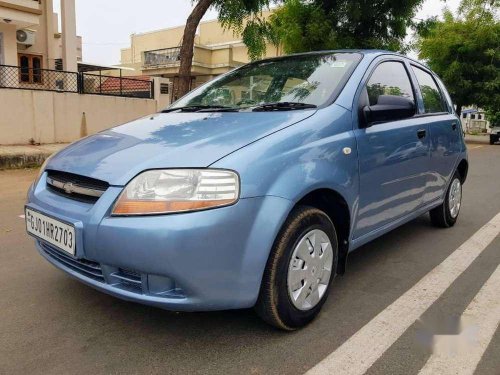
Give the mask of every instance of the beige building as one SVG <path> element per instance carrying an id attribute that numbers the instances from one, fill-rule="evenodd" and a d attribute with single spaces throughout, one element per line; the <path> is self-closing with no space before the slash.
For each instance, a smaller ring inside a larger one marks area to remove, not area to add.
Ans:
<path id="1" fill-rule="evenodd" d="M 25 84 L 37 84 L 41 78 L 38 69 L 62 69 L 72 71 L 77 71 L 77 62 L 82 60 L 82 39 L 76 35 L 75 7 L 74 0 L 63 0 L 61 18 L 64 34 L 58 30 L 58 15 L 53 12 L 53 0 L 5 0 L 0 2 L 0 65 L 18 66 L 24 71 L 19 80 Z"/>
<path id="2" fill-rule="evenodd" d="M 149 79 L 142 76 L 138 79 L 111 77 L 104 74 L 102 66 L 81 63 L 81 39 L 76 34 L 75 0 L 61 0 L 61 33 L 58 29 L 58 17 L 53 10 L 53 0 L 0 0 L 0 145 L 71 142 L 83 136 L 159 111 L 169 104 L 169 96 L 161 94 L 169 85 L 164 78 Z"/>
<path id="3" fill-rule="evenodd" d="M 248 51 L 242 40 L 240 35 L 235 34 L 232 30 L 225 30 L 216 19 L 200 23 L 195 40 L 192 74 L 192 89 L 197 86 L 217 76 L 243 64 L 249 62 Z M 180 46 L 185 26 L 181 26 L 132 35 L 130 48 L 121 49 L 121 65 L 132 68 L 144 75 L 164 77 L 172 80 L 174 84 L 178 75 Z M 267 57 L 278 56 L 282 53 L 280 49 L 272 45 L 267 45 Z M 268 16 L 269 12 L 263 15 Z"/>

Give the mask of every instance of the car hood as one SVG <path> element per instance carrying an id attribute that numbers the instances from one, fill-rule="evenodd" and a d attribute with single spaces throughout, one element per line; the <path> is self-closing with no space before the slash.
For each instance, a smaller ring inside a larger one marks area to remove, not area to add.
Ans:
<path id="1" fill-rule="evenodd" d="M 298 111 L 254 113 L 250 112 L 206 113 L 167 113 L 150 116 L 122 125 L 83 139 L 67 147 L 50 159 L 47 169 L 69 172 L 106 181 L 112 185 L 123 186 L 140 172 L 149 169 L 207 167 L 230 153 L 272 133 L 301 121 L 313 115 L 317 111 L 311 110 Z"/>

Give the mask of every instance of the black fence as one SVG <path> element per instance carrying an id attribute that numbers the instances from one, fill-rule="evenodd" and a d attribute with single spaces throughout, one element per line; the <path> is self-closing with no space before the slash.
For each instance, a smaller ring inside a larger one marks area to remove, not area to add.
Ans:
<path id="1" fill-rule="evenodd" d="M 79 73 L 33 68 L 28 68 L 13 66 L 0 65 L 0 88 L 6 88 L 36 90 L 50 91 L 67 92 L 79 93 Z"/>
<path id="2" fill-rule="evenodd" d="M 58 70 L 52 70 L 12 66 L 0 65 L 0 88 L 35 90 L 78 93 L 125 97 L 154 99 L 154 86 L 153 82 L 149 77 L 139 78 L 132 78 L 109 76 L 98 74 L 69 72 Z"/>
<path id="3" fill-rule="evenodd" d="M 154 97 L 153 83 L 147 76 L 143 79 L 135 78 L 128 78 L 111 76 L 107 76 L 99 74 L 81 73 L 81 92 L 85 94 L 92 94 L 116 96 L 142 98 L 150 99 Z"/>

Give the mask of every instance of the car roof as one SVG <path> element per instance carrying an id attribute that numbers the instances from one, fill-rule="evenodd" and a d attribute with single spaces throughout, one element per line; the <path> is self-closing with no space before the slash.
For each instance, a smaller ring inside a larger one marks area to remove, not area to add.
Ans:
<path id="1" fill-rule="evenodd" d="M 379 49 L 337 49 L 335 50 L 322 50 L 316 51 L 295 53 L 281 56 L 273 57 L 255 61 L 253 62 L 266 61 L 270 61 L 290 58 L 291 57 L 314 55 L 330 54 L 337 53 L 357 53 L 361 54 L 366 57 L 371 57 L 369 58 L 374 59 L 379 56 L 386 55 L 391 55 L 404 58 L 409 60 L 414 63 L 426 68 L 426 69 L 431 70 L 425 63 L 419 61 L 400 53 L 392 51 Z"/>

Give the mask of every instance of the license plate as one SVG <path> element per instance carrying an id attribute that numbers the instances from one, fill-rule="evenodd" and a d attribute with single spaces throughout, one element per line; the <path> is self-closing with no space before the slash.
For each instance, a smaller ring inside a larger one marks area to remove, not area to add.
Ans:
<path id="1" fill-rule="evenodd" d="M 26 208 L 25 213 L 26 226 L 28 233 L 53 245 L 59 249 L 72 255 L 75 255 L 75 228 L 72 226 L 28 208 Z"/>

